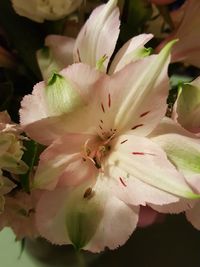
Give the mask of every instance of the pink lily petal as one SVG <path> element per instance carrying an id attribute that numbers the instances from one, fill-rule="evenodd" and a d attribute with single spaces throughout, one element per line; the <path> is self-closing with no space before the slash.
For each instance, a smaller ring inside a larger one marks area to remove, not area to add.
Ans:
<path id="1" fill-rule="evenodd" d="M 23 99 L 21 103 L 20 115 L 20 119 L 21 125 L 23 125 L 30 124 L 34 122 L 42 119 L 48 117 L 48 110 L 47 105 L 45 102 L 45 91 L 44 93 L 45 83 L 43 82 L 41 82 L 35 85 L 33 90 L 32 95 L 26 95 Z M 34 113 L 33 111 L 34 109 Z"/>
<path id="2" fill-rule="evenodd" d="M 183 84 L 180 88 L 179 94 L 175 104 L 174 106 L 173 115 L 174 120 L 178 122 L 186 129 L 198 135 L 200 135 L 200 121 L 199 117 L 200 109 L 200 77 L 198 77 L 190 83 Z"/>
<path id="3" fill-rule="evenodd" d="M 197 201 L 198 200 L 185 199 L 183 198 L 179 201 L 175 203 L 166 204 L 162 205 L 149 204 L 150 207 L 156 211 L 160 213 L 167 214 L 167 213 L 172 214 L 177 214 L 186 211 L 190 209 L 194 206 Z"/>
<path id="4" fill-rule="evenodd" d="M 176 123 L 172 119 L 164 118 L 160 124 L 154 130 L 149 137 L 151 137 L 152 141 L 158 143 L 166 152 L 169 158 L 176 167 L 184 176 L 189 185 L 195 190 L 193 191 L 200 192 L 200 169 L 198 169 L 198 158 L 200 147 L 200 143 L 199 138 L 192 133 L 189 132 Z"/>
<path id="5" fill-rule="evenodd" d="M 186 217 L 189 222 L 197 229 L 200 230 L 200 215 L 199 217 L 200 211 L 200 201 L 198 201 L 194 206 L 194 207 L 186 211 Z"/>
<path id="6" fill-rule="evenodd" d="M 177 202 L 179 197 L 177 196 L 187 197 L 195 195 L 186 183 L 184 178 L 168 160 L 166 154 L 159 146 L 148 139 L 143 137 L 137 137 L 133 135 L 123 135 L 119 138 L 117 138 L 117 142 L 112 144 L 114 152 L 109 156 L 108 163 L 109 172 L 111 176 L 113 175 L 123 191 L 124 191 L 124 197 L 129 203 L 137 205 L 140 204 L 144 205 L 147 203 L 162 205 Z M 134 195 L 130 193 L 134 191 Z M 156 193 L 152 194 L 153 190 Z"/>
<path id="7" fill-rule="evenodd" d="M 199 14 L 200 10 L 200 2 L 195 0 L 188 0 L 186 3 L 185 8 L 184 6 L 185 13 L 179 25 L 175 31 L 165 40 L 161 43 L 157 49 L 158 52 L 161 48 L 162 48 L 164 44 L 172 39 L 176 38 L 180 40 L 179 41 L 174 47 L 172 50 L 172 62 L 182 61 L 188 64 L 195 65 L 193 66 L 200 67 L 200 45 L 199 30 L 200 18 Z"/>
<path id="8" fill-rule="evenodd" d="M 160 54 L 147 57 L 136 62 L 131 63 L 118 72 L 111 76 L 110 80 L 101 81 L 101 85 L 97 100 L 94 105 L 93 109 L 98 107 L 99 114 L 96 114 L 96 120 L 104 122 L 103 127 L 103 131 L 108 131 L 112 128 L 117 130 L 117 133 L 128 130 L 132 130 L 134 134 L 145 135 L 152 131 L 152 130 L 158 123 L 164 115 L 166 111 L 166 98 L 168 94 L 168 86 L 167 67 L 169 60 L 168 50 L 171 45 L 169 44 Z"/>
<path id="9" fill-rule="evenodd" d="M 69 65 L 73 64 L 73 51 L 75 40 L 72 38 L 64 36 L 58 35 L 48 35 L 45 40 L 45 45 L 49 50 L 47 54 L 46 55 L 46 51 L 42 49 L 37 51 L 37 60 L 44 79 L 45 80 L 47 81 L 51 76 L 54 71 L 58 72 L 60 71 Z"/>
<path id="10" fill-rule="evenodd" d="M 94 166 L 92 162 L 88 160 L 84 157 L 84 143 L 88 140 L 95 137 L 88 135 L 69 134 L 62 137 L 58 139 L 41 154 L 40 159 L 39 165 L 34 178 L 34 182 L 33 186 L 36 188 L 52 190 L 56 187 L 71 186 L 75 186 L 85 181 L 83 180 L 92 179 L 96 174 L 97 170 Z M 82 148 L 82 153 L 80 152 Z"/>
<path id="11" fill-rule="evenodd" d="M 153 38 L 153 35 L 151 34 L 141 34 L 135 37 L 134 37 L 124 44 L 122 48 L 119 50 L 115 56 L 109 69 L 109 74 L 111 74 L 118 71 L 123 68 L 123 67 L 129 63 L 134 60 L 136 60 L 139 58 L 134 58 L 134 52 L 135 52 L 139 49 L 144 48 L 144 46 L 147 42 Z"/>
<path id="12" fill-rule="evenodd" d="M 198 137 L 193 134 L 188 132 L 179 125 L 174 122 L 170 119 L 166 118 L 152 134 L 152 141 L 156 143 L 162 147 L 165 151 L 169 159 L 184 176 L 189 185 L 197 192 L 200 192 L 200 172 L 199 163 L 200 157 L 199 159 L 200 149 L 200 141 Z"/>
<path id="13" fill-rule="evenodd" d="M 73 243 L 76 248 L 81 248 L 95 252 L 99 252 L 106 247 L 113 249 L 124 243 L 132 233 L 136 226 L 138 218 L 138 209 L 129 207 L 121 201 L 109 194 L 109 192 L 106 188 L 106 184 L 100 183 L 97 182 L 96 188 L 92 195 L 86 197 L 86 193 L 88 184 L 82 185 L 75 189 L 70 190 L 63 188 L 57 189 L 53 191 L 44 193 L 37 207 L 37 217 L 36 219 L 38 228 L 41 235 L 53 243 L 58 244 L 66 244 Z"/>
<path id="14" fill-rule="evenodd" d="M 116 0 L 109 0 L 108 3 L 99 7 L 94 10 L 86 23 L 83 27 L 76 40 L 74 51 L 74 58 L 75 62 L 81 62 L 86 63 L 93 67 L 95 67 L 98 60 L 105 56 L 106 58 L 104 65 L 106 71 L 109 60 L 114 50 L 115 46 L 119 33 L 119 27 L 120 23 L 119 18 L 119 11 L 117 7 L 116 8 L 117 2 Z"/>
<path id="15" fill-rule="evenodd" d="M 75 40 L 74 38 L 58 35 L 48 35 L 45 39 L 45 46 L 49 47 L 50 48 L 52 52 L 54 57 L 59 61 L 60 61 L 63 67 L 61 68 L 67 67 L 67 65 L 71 65 L 73 62 L 73 51 Z"/>
<path id="16" fill-rule="evenodd" d="M 153 130 L 149 136 L 151 138 L 156 137 L 160 135 L 168 134 L 172 133 L 181 135 L 190 137 L 196 139 L 198 139 L 199 138 L 192 133 L 183 128 L 180 124 L 177 124 L 174 120 L 170 119 L 172 118 L 164 117 L 154 130 Z"/>
<path id="17" fill-rule="evenodd" d="M 103 250 L 107 247 L 111 249 L 115 249 L 124 244 L 128 240 L 132 233 L 135 229 L 137 225 L 138 219 L 139 207 L 135 207 L 126 205 L 123 201 L 121 201 L 117 198 L 108 196 L 108 199 L 106 199 L 106 204 L 104 208 L 104 212 L 103 217 L 95 234 L 89 243 L 87 244 L 86 249 L 95 252 L 99 252 Z"/>
<path id="18" fill-rule="evenodd" d="M 160 222 L 163 218 L 161 217 L 166 215 L 164 215 L 159 213 L 151 208 L 147 206 L 141 207 L 140 210 L 138 225 L 136 226 L 144 228 L 145 227 L 152 225 L 154 223 Z"/>
<path id="19" fill-rule="evenodd" d="M 28 135 L 32 138 L 40 143 L 47 145 L 52 143 L 53 141 L 67 131 L 69 128 L 67 120 L 65 124 L 65 117 L 68 118 L 65 113 L 63 116 L 56 116 L 57 114 L 52 115 L 49 109 L 48 110 L 47 98 L 45 94 L 46 86 L 44 82 L 42 82 L 37 84 L 34 88 L 32 95 L 25 96 L 21 103 L 20 116 L 20 120 L 21 124 Z M 68 80 L 70 80 L 75 86 L 74 91 L 79 94 L 83 101 L 89 101 L 89 97 L 95 88 L 95 84 L 102 75 L 101 73 L 94 70 L 87 65 L 83 64 L 75 64 L 70 66 L 66 69 L 61 72 L 61 75 Z M 78 126 L 79 122 L 77 122 L 77 128 Z"/>

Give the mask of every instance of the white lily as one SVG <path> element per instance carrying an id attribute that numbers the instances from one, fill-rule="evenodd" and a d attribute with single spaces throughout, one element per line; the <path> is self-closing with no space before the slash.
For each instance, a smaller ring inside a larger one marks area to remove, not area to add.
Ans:
<path id="1" fill-rule="evenodd" d="M 183 177 L 168 160 L 164 151 L 147 137 L 164 116 L 166 109 L 166 100 L 168 93 L 167 67 L 169 62 L 169 53 L 173 43 L 169 43 L 158 55 L 153 55 L 129 64 L 114 74 L 110 76 L 97 71 L 84 64 L 75 64 L 67 68 L 50 80 L 47 89 L 45 83 L 37 84 L 32 95 L 26 96 L 22 102 L 21 119 L 25 130 L 33 139 L 50 146 L 42 153 L 39 166 L 34 181 L 34 187 L 47 190 L 40 199 L 36 212 L 37 223 L 40 234 L 53 243 L 62 244 L 73 243 L 78 249 L 83 248 L 96 252 L 102 250 L 106 247 L 115 248 L 125 242 L 136 227 L 138 219 L 139 206 L 148 204 L 157 205 L 162 209 L 162 205 L 169 205 L 169 211 L 173 210 L 171 203 L 177 203 L 175 210 L 182 211 L 188 207 L 186 199 L 191 198 L 198 198 L 186 183 Z M 65 92 L 74 94 L 76 107 L 65 105 L 69 96 Z M 62 97 L 60 97 L 61 86 L 56 87 L 56 79 L 64 83 Z M 56 93 L 47 93 L 54 89 Z M 52 95 L 54 101 L 49 101 Z M 35 110 L 36 103 L 38 108 Z"/>
<path id="2" fill-rule="evenodd" d="M 119 19 L 119 10 L 117 6 L 117 0 L 109 0 L 107 3 L 96 8 L 92 13 L 75 40 L 72 38 L 56 35 L 48 35 L 45 41 L 45 45 L 47 48 L 39 50 L 37 54 L 38 63 L 44 78 L 47 81 L 54 71 L 58 72 L 69 65 L 75 62 L 80 62 L 85 63 L 104 72 L 108 71 L 107 67 L 115 48 L 119 33 L 120 20 Z M 119 50 L 112 63 L 109 69 L 109 75 L 119 70 L 132 61 L 137 60 L 150 54 L 150 51 L 143 46 L 154 36 L 151 34 L 141 34 L 131 39 Z"/>

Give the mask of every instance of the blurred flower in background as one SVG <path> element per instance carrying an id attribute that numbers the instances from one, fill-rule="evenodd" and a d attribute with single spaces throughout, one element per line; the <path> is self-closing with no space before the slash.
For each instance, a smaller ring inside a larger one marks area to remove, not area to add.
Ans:
<path id="1" fill-rule="evenodd" d="M 44 22 L 44 20 L 57 20 L 62 18 L 76 10 L 81 4 L 83 0 L 75 0 L 77 1 L 71 0 L 31 0 L 27 1 L 21 0 L 12 0 L 13 6 L 17 14 L 28 18 L 34 21 L 39 22 Z"/>
<path id="2" fill-rule="evenodd" d="M 18 125 L 11 122 L 11 120 L 7 112 L 0 112 L 0 211 L 4 212 L 4 208 L 5 200 L 4 196 L 8 193 L 14 188 L 16 187 L 19 182 L 16 175 L 21 174 L 27 172 L 28 166 L 21 160 L 23 153 L 23 146 L 22 141 L 20 135 L 20 129 Z"/>
<path id="3" fill-rule="evenodd" d="M 174 47 L 172 51 L 172 62 L 178 62 L 180 61 L 185 63 L 188 65 L 193 65 L 199 68 L 200 66 L 200 34 L 199 30 L 200 20 L 200 1 L 192 0 L 187 0 L 183 6 L 179 9 L 173 12 L 172 13 L 172 20 L 175 19 L 174 29 L 170 35 L 161 43 L 157 49 L 158 52 L 162 48 L 164 44 L 176 37 L 179 41 Z M 178 24 L 177 18 L 181 19 Z"/>

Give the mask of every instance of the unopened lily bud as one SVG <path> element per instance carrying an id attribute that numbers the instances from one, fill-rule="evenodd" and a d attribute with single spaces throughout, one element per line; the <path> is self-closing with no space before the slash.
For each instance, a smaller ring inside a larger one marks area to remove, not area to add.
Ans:
<path id="1" fill-rule="evenodd" d="M 175 105 L 174 112 L 174 117 L 183 127 L 192 132 L 196 134 L 200 135 L 200 77 L 199 77 L 190 83 L 186 83 L 179 86 L 179 92 L 177 100 Z"/>

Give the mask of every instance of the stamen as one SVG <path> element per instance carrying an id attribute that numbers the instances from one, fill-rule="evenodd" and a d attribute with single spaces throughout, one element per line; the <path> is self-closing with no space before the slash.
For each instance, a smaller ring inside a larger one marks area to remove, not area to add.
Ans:
<path id="1" fill-rule="evenodd" d="M 78 59 L 79 61 L 77 62 L 81 62 L 80 52 L 78 48 L 77 51 Z"/>
<path id="2" fill-rule="evenodd" d="M 122 144 L 128 141 L 128 139 L 125 140 L 120 143 L 121 144 Z"/>
<path id="3" fill-rule="evenodd" d="M 142 117 L 143 117 L 147 115 L 150 111 L 148 111 L 143 113 L 139 116 Z"/>
<path id="4" fill-rule="evenodd" d="M 90 155 L 91 151 L 88 147 L 88 144 L 90 140 L 91 139 L 87 139 L 85 143 L 84 142 L 83 150 L 85 155 L 88 156 Z"/>
<path id="5" fill-rule="evenodd" d="M 131 128 L 133 130 L 139 127 L 143 126 L 143 124 L 139 124 Z"/>
<path id="6" fill-rule="evenodd" d="M 99 163 L 98 160 L 96 157 L 93 157 L 93 162 L 94 160 L 95 166 L 97 169 L 100 169 L 101 167 L 100 161 Z"/>
<path id="7" fill-rule="evenodd" d="M 91 187 L 90 187 L 88 188 L 87 188 L 83 196 L 84 199 L 91 199 L 94 195 L 94 189 L 93 191 Z"/>
<path id="8" fill-rule="evenodd" d="M 119 177 L 120 181 L 124 187 L 127 187 L 127 185 L 126 185 L 121 177 Z"/>

